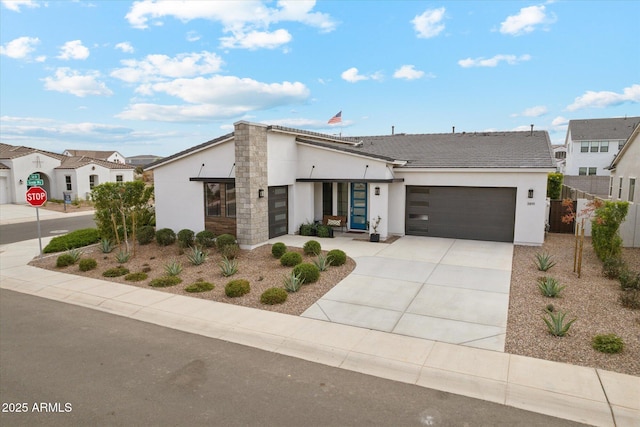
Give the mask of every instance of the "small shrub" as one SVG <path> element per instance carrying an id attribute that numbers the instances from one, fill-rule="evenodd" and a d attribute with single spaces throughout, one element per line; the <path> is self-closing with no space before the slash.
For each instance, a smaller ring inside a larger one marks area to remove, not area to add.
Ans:
<path id="1" fill-rule="evenodd" d="M 167 287 L 174 286 L 182 282 L 182 281 L 183 280 L 176 276 L 166 276 L 154 279 L 149 282 L 149 286 L 154 287 Z"/>
<path id="2" fill-rule="evenodd" d="M 79 261 L 79 270 L 84 272 L 92 270 L 96 268 L 97 268 L 97 261 L 93 258 L 84 258 Z"/>
<path id="3" fill-rule="evenodd" d="M 215 237 L 214 233 L 208 230 L 204 230 L 199 232 L 195 235 L 195 238 L 198 244 L 204 247 L 209 248 L 214 247 L 215 245 Z"/>
<path id="4" fill-rule="evenodd" d="M 549 319 L 543 317 L 543 320 L 547 326 L 549 333 L 555 336 L 561 337 L 567 334 L 571 326 L 577 319 L 575 318 L 565 323 L 566 313 L 559 311 L 554 314 L 553 312 L 547 312 Z"/>
<path id="5" fill-rule="evenodd" d="M 292 270 L 288 276 L 284 276 L 283 281 L 284 287 L 286 291 L 291 293 L 296 292 L 301 288 L 305 281 L 301 279 L 300 275 L 296 275 Z"/>
<path id="6" fill-rule="evenodd" d="M 111 240 L 107 238 L 104 238 L 100 240 L 99 246 L 102 253 L 110 253 L 114 250 L 114 246 Z"/>
<path id="7" fill-rule="evenodd" d="M 328 260 L 331 262 L 331 265 L 338 266 L 342 265 L 346 263 L 346 255 L 344 251 L 338 249 L 334 249 L 334 250 L 329 251 L 327 255 Z"/>
<path id="8" fill-rule="evenodd" d="M 303 251 L 305 255 L 318 255 L 321 251 L 321 247 L 320 243 L 314 240 L 308 240 L 303 246 Z"/>
<path id="9" fill-rule="evenodd" d="M 281 265 L 288 267 L 292 267 L 301 263 L 302 263 L 302 255 L 296 252 L 287 252 L 280 257 L 280 261 Z"/>
<path id="10" fill-rule="evenodd" d="M 262 304 L 269 305 L 281 304 L 285 302 L 288 296 L 288 294 L 284 289 L 280 288 L 273 287 L 264 291 L 261 295 L 260 300 Z"/>
<path id="11" fill-rule="evenodd" d="M 203 292 L 210 291 L 214 289 L 215 285 L 209 282 L 199 281 L 185 287 L 185 291 L 191 293 L 198 293 Z"/>
<path id="12" fill-rule="evenodd" d="M 115 255 L 115 257 L 116 261 L 120 264 L 123 264 L 130 260 L 131 255 L 129 252 L 122 250 Z"/>
<path id="13" fill-rule="evenodd" d="M 58 257 L 56 261 L 56 267 L 61 268 L 66 267 L 75 263 L 74 257 L 67 253 L 66 253 L 59 256 Z"/>
<path id="14" fill-rule="evenodd" d="M 180 263 L 174 260 L 171 261 L 164 265 L 164 269 L 168 276 L 177 276 L 181 273 L 183 268 L 182 267 Z"/>
<path id="15" fill-rule="evenodd" d="M 624 345 L 623 339 L 614 334 L 601 334 L 593 337 L 592 342 L 592 347 L 596 350 L 605 353 L 612 354 L 619 353 L 623 351 Z"/>
<path id="16" fill-rule="evenodd" d="M 619 299 L 620 304 L 625 308 L 634 309 L 640 309 L 640 290 L 631 289 L 622 291 L 621 292 Z"/>
<path id="17" fill-rule="evenodd" d="M 285 244 L 281 242 L 276 242 L 278 243 L 274 243 L 271 249 L 271 253 L 275 258 L 279 259 L 287 252 L 287 248 Z"/>
<path id="18" fill-rule="evenodd" d="M 558 297 L 560 293 L 566 286 L 560 286 L 559 282 L 555 279 L 551 277 L 540 277 L 538 280 L 538 286 L 541 292 L 544 296 L 553 298 Z"/>
<path id="19" fill-rule="evenodd" d="M 192 265 L 199 265 L 203 264 L 206 260 L 208 256 L 208 252 L 203 250 L 197 246 L 192 246 L 187 254 L 187 258 Z"/>
<path id="20" fill-rule="evenodd" d="M 195 237 L 195 233 L 192 230 L 188 229 L 183 229 L 177 232 L 177 238 L 180 247 L 185 248 L 192 246 L 194 242 Z"/>
<path id="21" fill-rule="evenodd" d="M 150 225 L 146 225 L 137 229 L 136 234 L 136 238 L 139 244 L 142 245 L 150 244 L 155 237 L 156 233 L 154 227 Z"/>
<path id="22" fill-rule="evenodd" d="M 312 223 L 306 223 L 301 225 L 299 230 L 299 234 L 303 236 L 315 236 L 316 234 L 316 225 Z"/>
<path id="23" fill-rule="evenodd" d="M 617 279 L 622 271 L 626 268 L 626 264 L 621 257 L 607 257 L 603 262 L 603 272 L 604 276 L 610 279 Z"/>
<path id="24" fill-rule="evenodd" d="M 222 251 L 222 248 L 226 246 L 236 244 L 236 237 L 230 234 L 223 234 L 219 236 L 218 236 L 216 240 L 216 246 L 219 251 Z"/>
<path id="25" fill-rule="evenodd" d="M 620 272 L 618 279 L 623 290 L 629 290 L 631 289 L 640 290 L 640 273 L 632 271 L 626 268 Z"/>
<path id="26" fill-rule="evenodd" d="M 317 258 L 313 261 L 316 267 L 318 267 L 319 271 L 326 271 L 331 264 L 331 262 L 328 257 L 322 254 L 319 254 Z"/>
<path id="27" fill-rule="evenodd" d="M 127 274 L 130 272 L 127 268 L 120 266 L 118 267 L 112 268 L 107 270 L 102 273 L 103 277 L 119 277 Z"/>
<path id="28" fill-rule="evenodd" d="M 238 270 L 238 264 L 237 260 L 233 259 L 229 259 L 224 257 L 218 264 L 220 268 L 221 272 L 224 277 L 228 277 L 234 275 Z"/>
<path id="29" fill-rule="evenodd" d="M 176 239 L 176 236 L 174 231 L 168 228 L 164 228 L 156 231 L 156 242 L 161 246 L 168 246 L 174 243 Z"/>
<path id="30" fill-rule="evenodd" d="M 144 272 L 134 272 L 136 273 L 131 273 L 127 274 L 124 278 L 126 281 L 130 281 L 135 282 L 146 280 L 149 276 Z"/>
<path id="31" fill-rule="evenodd" d="M 99 242 L 101 238 L 99 232 L 96 228 L 88 228 L 74 231 L 62 236 L 57 236 L 52 239 L 47 246 L 43 249 L 43 253 L 53 253 L 86 246 Z"/>
<path id="32" fill-rule="evenodd" d="M 318 237 L 323 238 L 328 238 L 333 237 L 332 229 L 331 226 L 325 225 L 318 225 L 316 231 Z"/>
<path id="33" fill-rule="evenodd" d="M 554 308 L 553 304 L 548 304 L 545 309 L 545 310 L 549 312 L 554 312 L 555 310 L 555 306 Z"/>
<path id="34" fill-rule="evenodd" d="M 223 246 L 220 251 L 220 254 L 224 257 L 231 259 L 235 259 L 238 255 L 240 251 L 239 245 L 234 243 L 235 244 L 231 244 Z"/>
<path id="35" fill-rule="evenodd" d="M 295 275 L 299 275 L 302 280 L 303 280 L 305 284 L 315 283 L 319 278 L 320 274 L 318 267 L 313 264 L 307 263 L 302 263 L 297 265 L 293 268 L 293 272 Z"/>
<path id="36" fill-rule="evenodd" d="M 248 281 L 241 279 L 237 279 L 239 280 L 234 280 L 227 283 L 225 287 L 225 295 L 232 298 L 242 296 L 250 292 L 250 285 Z"/>
<path id="37" fill-rule="evenodd" d="M 539 271 L 547 271 L 557 263 L 553 260 L 551 255 L 547 253 L 536 253 L 535 258 L 535 264 Z"/>

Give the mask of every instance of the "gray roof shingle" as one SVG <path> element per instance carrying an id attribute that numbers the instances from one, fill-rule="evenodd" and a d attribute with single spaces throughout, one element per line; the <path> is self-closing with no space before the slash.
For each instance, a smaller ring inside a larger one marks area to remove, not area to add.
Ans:
<path id="1" fill-rule="evenodd" d="M 623 118 L 584 119 L 569 121 L 569 129 L 572 141 L 597 140 L 627 140 L 635 128 L 640 122 L 640 117 L 625 117 Z"/>

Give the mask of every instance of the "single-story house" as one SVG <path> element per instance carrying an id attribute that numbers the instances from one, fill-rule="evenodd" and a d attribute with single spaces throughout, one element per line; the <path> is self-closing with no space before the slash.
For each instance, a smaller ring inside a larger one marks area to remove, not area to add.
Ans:
<path id="1" fill-rule="evenodd" d="M 25 195 L 30 182 L 41 180 L 40 186 L 47 191 L 48 198 L 62 200 L 65 193 L 70 193 L 72 199 L 87 199 L 93 187 L 106 182 L 126 182 L 134 180 L 134 167 L 84 156 L 70 156 L 23 146 L 13 146 L 8 144 L 0 143 L 0 187 L 0 204 L 13 203 L 22 204 L 26 203 Z"/>
<path id="2" fill-rule="evenodd" d="M 126 158 L 126 164 L 136 167 L 141 166 L 143 167 L 159 160 L 163 158 L 161 156 L 151 155 L 137 155 L 135 156 L 131 156 Z"/>
<path id="3" fill-rule="evenodd" d="M 234 124 L 233 132 L 154 162 L 146 168 L 154 172 L 157 228 L 204 230 L 235 234 L 241 247 L 255 247 L 274 237 L 297 233 L 301 224 L 321 221 L 325 215 L 344 216 L 347 220 L 346 229 L 355 232 L 371 232 L 369 223 L 380 217 L 378 232 L 383 240 L 389 235 L 413 235 L 510 242 L 526 245 L 540 245 L 544 242 L 547 174 L 557 170 L 547 131 L 454 133 L 448 134 L 395 134 L 383 136 L 341 137 L 278 126 L 271 126 L 241 121 Z"/>
<path id="4" fill-rule="evenodd" d="M 72 157 L 89 157 L 95 159 L 107 161 L 116 163 L 127 164 L 127 159 L 122 154 L 117 151 L 111 150 L 106 151 L 94 150 L 84 150 L 66 149 L 63 153 L 64 155 Z"/>

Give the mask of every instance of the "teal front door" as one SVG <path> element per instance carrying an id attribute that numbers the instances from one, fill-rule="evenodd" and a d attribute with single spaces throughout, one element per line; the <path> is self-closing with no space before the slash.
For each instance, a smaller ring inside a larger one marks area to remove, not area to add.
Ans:
<path id="1" fill-rule="evenodd" d="M 366 230 L 367 220 L 367 183 L 356 183 L 351 183 L 351 203 L 350 226 L 351 229 L 360 230 Z"/>

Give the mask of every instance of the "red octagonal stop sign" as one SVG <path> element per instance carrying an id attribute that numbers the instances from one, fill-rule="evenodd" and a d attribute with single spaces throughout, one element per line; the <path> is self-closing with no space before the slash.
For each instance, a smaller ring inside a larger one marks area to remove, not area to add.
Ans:
<path id="1" fill-rule="evenodd" d="M 47 194 L 45 190 L 40 187 L 30 187 L 26 192 L 26 200 L 31 206 L 38 207 L 42 206 L 47 200 Z"/>

